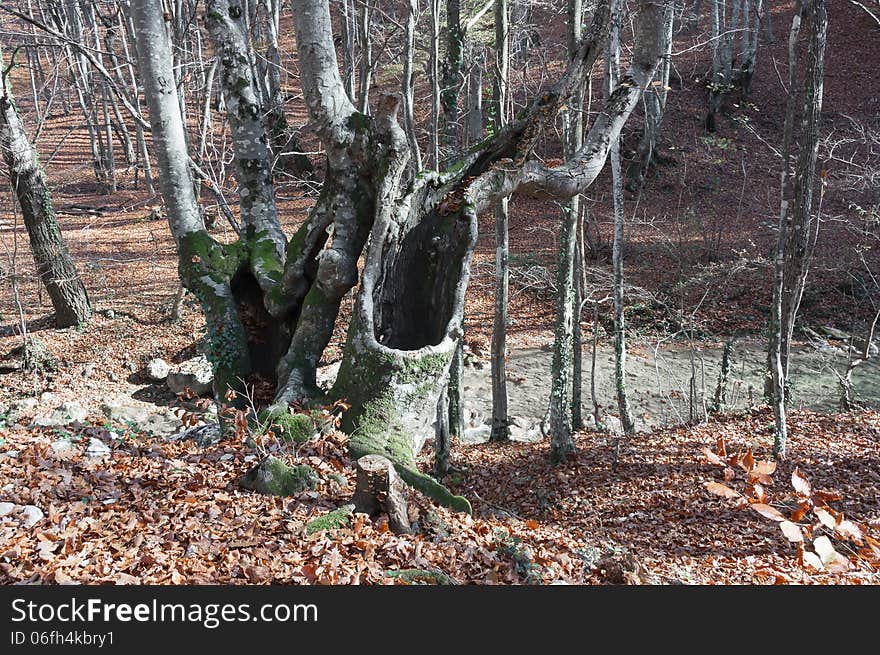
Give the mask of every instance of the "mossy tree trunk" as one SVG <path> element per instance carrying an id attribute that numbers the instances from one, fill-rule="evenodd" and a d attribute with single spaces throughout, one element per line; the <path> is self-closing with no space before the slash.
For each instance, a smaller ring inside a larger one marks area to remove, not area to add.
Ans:
<path id="1" fill-rule="evenodd" d="M 0 70 L 4 71 L 0 92 L 0 148 L 8 168 L 12 188 L 19 202 L 38 276 L 45 287 L 55 310 L 55 324 L 62 328 L 84 323 L 92 315 L 88 296 L 67 248 L 56 219 L 49 189 L 37 159 L 37 155 L 24 130 L 7 77 L 6 65 L 0 50 Z"/>
<path id="2" fill-rule="evenodd" d="M 238 242 L 223 246 L 210 237 L 176 193 L 192 186 L 180 180 L 188 175 L 178 110 L 175 117 L 167 100 L 170 60 L 159 0 L 142 0 L 134 13 L 139 32 L 138 51 L 150 105 L 150 117 L 171 228 L 178 242 L 181 279 L 200 299 L 207 318 L 218 397 L 255 373 L 271 374 L 276 383 L 275 405 L 346 399 L 351 406 L 343 416 L 343 428 L 351 434 L 350 449 L 356 457 L 375 453 L 389 458 L 405 481 L 455 509 L 468 510 L 470 505 L 415 468 L 415 457 L 428 437 L 461 335 L 465 292 L 477 236 L 477 215 L 518 191 L 561 200 L 586 190 L 601 170 L 609 148 L 654 72 L 658 57 L 655 31 L 658 5 L 643 0 L 637 46 L 630 73 L 606 105 L 581 148 L 564 166 L 549 169 L 530 157 L 543 128 L 584 81 L 607 36 L 607 6 L 600 5 L 589 34 L 571 60 L 565 76 L 518 119 L 469 152 L 445 173 L 427 172 L 409 177 L 410 145 L 396 118 L 401 98 L 387 95 L 375 101 L 371 117 L 354 109 L 337 67 L 328 0 L 295 0 L 292 7 L 302 85 L 309 112 L 327 156 L 322 192 L 305 222 L 289 240 L 282 234 L 272 199 L 271 175 L 262 158 L 267 157 L 265 132 L 249 76 L 240 0 L 218 0 L 207 3 L 209 25 L 223 59 L 223 87 L 236 149 L 236 174 L 240 192 L 242 231 Z M 317 388 L 315 371 L 334 330 L 342 299 L 360 281 L 337 381 L 327 394 Z"/>

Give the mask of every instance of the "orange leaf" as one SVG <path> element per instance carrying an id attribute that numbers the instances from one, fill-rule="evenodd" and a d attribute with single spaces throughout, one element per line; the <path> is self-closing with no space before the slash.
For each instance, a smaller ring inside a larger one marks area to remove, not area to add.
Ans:
<path id="1" fill-rule="evenodd" d="M 749 506 L 763 516 L 775 521 L 786 521 L 785 517 L 776 509 L 769 505 L 761 503 L 754 503 Z"/>
<path id="2" fill-rule="evenodd" d="M 793 511 L 790 516 L 790 520 L 793 522 L 799 522 L 807 512 L 809 508 L 809 504 L 805 502 L 799 506 L 799 508 Z"/>
<path id="3" fill-rule="evenodd" d="M 708 482 L 704 485 L 709 492 L 722 497 L 731 499 L 741 497 L 740 493 L 723 484 L 715 482 Z"/>
<path id="4" fill-rule="evenodd" d="M 835 491 L 822 490 L 818 490 L 812 494 L 813 502 L 824 502 L 841 500 L 842 497 L 841 494 Z"/>
<path id="5" fill-rule="evenodd" d="M 717 450 L 718 454 L 722 457 L 726 457 L 727 453 L 723 437 L 719 435 L 717 438 Z"/>
<path id="6" fill-rule="evenodd" d="M 750 447 L 746 452 L 741 461 L 740 465 L 747 473 L 753 469 L 755 461 Z"/>
<path id="7" fill-rule="evenodd" d="M 534 520 L 527 520 L 526 519 L 525 524 L 528 529 L 533 530 L 538 529 L 539 525 L 538 521 Z"/>
<path id="8" fill-rule="evenodd" d="M 776 470 L 777 466 L 776 462 L 763 460 L 755 462 L 753 470 L 756 475 L 772 475 Z"/>
<path id="9" fill-rule="evenodd" d="M 796 524 L 786 520 L 781 522 L 779 524 L 782 531 L 786 538 L 791 542 L 797 543 L 798 542 L 803 542 L 803 534 L 801 528 Z"/>
<path id="10" fill-rule="evenodd" d="M 812 492 L 810 483 L 801 473 L 797 468 L 793 471 L 791 479 L 793 487 L 797 493 L 805 497 L 810 497 Z"/>

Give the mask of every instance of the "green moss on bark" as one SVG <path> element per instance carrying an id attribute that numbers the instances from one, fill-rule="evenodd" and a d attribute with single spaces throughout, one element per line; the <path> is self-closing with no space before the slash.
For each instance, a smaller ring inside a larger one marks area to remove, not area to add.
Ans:
<path id="1" fill-rule="evenodd" d="M 259 420 L 260 424 L 268 430 L 273 430 L 283 441 L 292 441 L 296 443 L 301 443 L 306 441 L 314 435 L 317 429 L 314 419 L 309 414 L 292 414 L 285 409 L 269 409 L 260 413 Z"/>

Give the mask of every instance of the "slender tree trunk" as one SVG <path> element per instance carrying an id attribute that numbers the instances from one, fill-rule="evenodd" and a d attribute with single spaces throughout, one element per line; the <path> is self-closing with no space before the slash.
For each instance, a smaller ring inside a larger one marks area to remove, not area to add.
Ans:
<path id="1" fill-rule="evenodd" d="M 371 0 L 360 0 L 360 8 L 357 20 L 357 38 L 360 54 L 358 97 L 357 107 L 362 114 L 369 114 L 369 97 L 372 79 L 373 67 L 373 54 L 371 33 L 372 13 L 372 5 Z"/>
<path id="2" fill-rule="evenodd" d="M 483 111 L 482 102 L 484 57 L 480 55 L 474 57 L 468 74 L 467 91 L 467 103 L 466 140 L 468 148 L 475 145 L 483 139 Z"/>
<path id="3" fill-rule="evenodd" d="M 508 397 L 506 363 L 506 333 L 508 316 L 509 264 L 508 199 L 502 197 L 494 207 L 496 252 L 495 265 L 495 295 L 491 349 L 492 419 L 490 441 L 505 441 L 509 439 Z M 495 0 L 495 63 L 492 125 L 493 133 L 499 133 L 506 123 L 506 103 L 509 49 L 508 0 Z"/>
<path id="4" fill-rule="evenodd" d="M 464 37 L 461 22 L 461 5 L 460 0 L 446 0 L 446 56 L 443 64 L 441 98 L 443 117 L 444 143 L 448 153 L 448 157 L 452 158 L 456 156 L 459 149 L 459 109 L 458 105 L 459 91 L 462 81 L 463 55 L 463 43 Z"/>
<path id="5" fill-rule="evenodd" d="M 674 13 L 672 4 L 666 6 L 664 21 L 663 45 L 664 57 L 654 83 L 643 96 L 645 108 L 645 124 L 634 161 L 630 165 L 627 173 L 629 189 L 635 191 L 643 185 L 647 175 L 658 160 L 657 145 L 666 104 L 671 66 L 671 51 Z"/>
<path id="6" fill-rule="evenodd" d="M 557 311 L 554 338 L 549 415 L 551 439 L 551 459 L 554 463 L 563 462 L 575 451 L 571 409 L 574 394 L 572 390 L 573 368 L 580 359 L 573 355 L 575 323 L 579 323 L 580 310 L 578 298 L 579 276 L 576 267 L 580 209 L 579 198 L 576 194 L 568 202 L 563 211 L 557 279 Z M 582 145 L 582 120 L 580 111 L 583 104 L 583 86 L 579 86 L 569 100 L 569 107 L 563 115 L 563 145 L 566 159 L 571 159 Z M 574 56 L 581 38 L 582 0 L 569 0 L 568 11 L 568 44 L 569 56 Z"/>
<path id="7" fill-rule="evenodd" d="M 773 454 L 780 459 L 785 458 L 787 434 L 785 411 L 790 350 L 796 319 L 817 237 L 818 220 L 812 213 L 815 171 L 819 140 L 819 128 L 823 91 L 824 55 L 827 32 L 827 13 L 825 0 L 803 0 L 797 5 L 790 36 L 789 51 L 791 73 L 784 139 L 782 199 L 775 262 L 774 302 L 770 333 L 770 345 L 768 350 L 776 425 Z M 808 23 L 809 33 L 804 56 L 804 75 L 799 81 L 794 70 L 801 59 L 798 55 L 798 35 L 800 31 L 801 13 Z"/>
<path id="8" fill-rule="evenodd" d="M 418 8 L 417 0 L 407 0 L 407 14 L 403 68 L 402 91 L 404 128 L 412 155 L 412 162 L 416 175 L 423 169 L 421 153 L 417 138 L 414 117 L 414 90 L 413 67 L 415 44 L 415 31 Z"/>
<path id="9" fill-rule="evenodd" d="M 0 69 L 4 70 L 0 100 L 0 149 L 7 165 L 13 190 L 21 206 L 24 224 L 28 232 L 30 245 L 39 277 L 46 289 L 55 310 L 55 324 L 61 328 L 81 324 L 87 321 L 92 313 L 87 293 L 69 253 L 56 220 L 49 190 L 42 171 L 37 162 L 37 156 L 27 137 L 17 111 L 9 82 L 6 78 L 6 66 L 0 49 Z"/>
<path id="10" fill-rule="evenodd" d="M 429 61 L 430 67 L 431 93 L 431 157 L 433 169 L 439 171 L 441 167 L 440 142 L 441 87 L 440 72 L 440 52 L 439 47 L 441 35 L 440 24 L 440 0 L 430 0 L 431 11 L 430 16 L 431 20 L 430 53 Z"/>
<path id="11" fill-rule="evenodd" d="M 612 143 L 609 156 L 612 174 L 612 195 L 614 211 L 614 231 L 612 247 L 613 292 L 614 312 L 615 386 L 619 414 L 625 436 L 632 436 L 635 431 L 628 401 L 626 386 L 626 344 L 623 252 L 625 236 L 625 215 L 622 174 L 620 160 L 620 146 L 619 138 Z M 619 69 L 619 30 L 615 27 L 610 38 L 606 60 L 605 83 L 606 96 L 610 95 L 618 81 Z M 615 441 L 613 468 L 619 463 L 620 436 Z"/>

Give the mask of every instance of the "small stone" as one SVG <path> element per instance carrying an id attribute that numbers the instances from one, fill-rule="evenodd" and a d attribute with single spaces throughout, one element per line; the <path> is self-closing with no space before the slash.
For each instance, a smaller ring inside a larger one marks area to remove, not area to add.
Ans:
<path id="1" fill-rule="evenodd" d="M 107 309 L 102 312 L 105 317 L 109 319 L 115 319 L 116 315 L 113 309 Z"/>
<path id="2" fill-rule="evenodd" d="M 82 378 L 88 378 L 92 376 L 94 372 L 96 364 L 91 362 L 85 365 L 82 372 Z"/>
<path id="3" fill-rule="evenodd" d="M 52 442 L 51 447 L 54 454 L 62 458 L 70 456 L 74 454 L 76 450 L 68 439 L 61 438 Z"/>
<path id="4" fill-rule="evenodd" d="M 41 509 L 33 505 L 27 505 L 22 508 L 21 513 L 23 517 L 23 525 L 27 528 L 33 527 L 36 523 L 43 519 L 45 515 Z"/>
<path id="5" fill-rule="evenodd" d="M 16 506 L 14 503 L 6 502 L 0 502 L 0 518 L 10 514 L 15 510 Z"/>
<path id="6" fill-rule="evenodd" d="M 111 453 L 110 448 L 99 439 L 92 437 L 89 439 L 89 444 L 84 454 L 88 457 L 102 457 Z"/>
<path id="7" fill-rule="evenodd" d="M 170 371 L 170 365 L 164 360 L 160 358 L 154 358 L 147 363 L 146 370 L 147 376 L 151 381 L 158 382 L 162 382 L 166 380 Z"/>
<path id="8" fill-rule="evenodd" d="M 108 375 L 108 379 L 112 382 L 118 382 L 118 378 L 119 379 L 117 374 L 113 372 L 109 372 Z"/>

